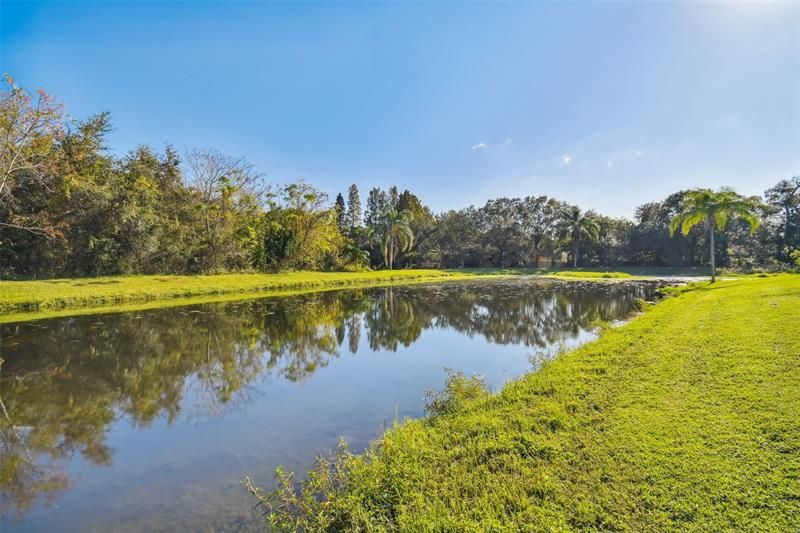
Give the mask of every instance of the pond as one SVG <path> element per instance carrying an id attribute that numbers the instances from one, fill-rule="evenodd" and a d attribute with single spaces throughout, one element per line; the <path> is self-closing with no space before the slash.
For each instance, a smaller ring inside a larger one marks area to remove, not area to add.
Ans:
<path id="1" fill-rule="evenodd" d="M 482 376 L 493 389 L 531 369 L 536 357 L 592 339 L 595 322 L 625 319 L 636 307 L 637 298 L 652 298 L 655 285 L 639 282 L 605 284 L 549 281 L 521 278 L 344 290 L 121 313 L 88 315 L 0 325 L 3 362 L 0 387 L 7 416 L 0 412 L 2 464 L 0 481 L 3 531 L 261 530 L 263 526 L 241 481 L 247 474 L 268 490 L 278 465 L 302 475 L 320 454 L 329 454 L 342 436 L 357 452 L 395 420 L 424 415 L 425 391 L 443 386 L 446 368 Z"/>

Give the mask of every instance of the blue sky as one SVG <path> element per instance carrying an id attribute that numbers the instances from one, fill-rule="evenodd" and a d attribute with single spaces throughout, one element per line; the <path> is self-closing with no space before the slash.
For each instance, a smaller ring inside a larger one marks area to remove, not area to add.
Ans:
<path id="1" fill-rule="evenodd" d="M 628 3 L 624 2 L 516 3 L 247 3 L 241 2 L 47 3 L 2 1 L 0 67 L 27 88 L 42 87 L 60 98 L 74 117 L 110 110 L 115 126 L 110 144 L 120 154 L 140 144 L 211 147 L 250 159 L 272 182 L 281 183 L 302 177 L 333 195 L 355 182 L 365 196 L 368 187 L 394 185 L 414 191 L 435 210 L 481 204 L 491 197 L 546 194 L 615 216 L 632 216 L 636 205 L 662 198 L 680 188 L 729 185 L 746 194 L 758 194 L 782 178 L 800 173 L 800 3 Z"/>

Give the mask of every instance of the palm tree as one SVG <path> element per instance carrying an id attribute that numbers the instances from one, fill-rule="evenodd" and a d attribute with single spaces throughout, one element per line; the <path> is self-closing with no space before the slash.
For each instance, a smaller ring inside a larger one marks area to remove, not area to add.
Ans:
<path id="1" fill-rule="evenodd" d="M 673 217 L 670 222 L 670 236 L 674 235 L 679 226 L 683 235 L 687 235 L 692 228 L 705 221 L 709 234 L 711 277 L 711 283 L 715 282 L 715 230 L 723 231 L 729 219 L 735 217 L 742 219 L 749 223 L 752 235 L 760 225 L 760 221 L 756 215 L 757 200 L 744 197 L 727 188 L 723 188 L 716 192 L 710 189 L 698 189 L 687 191 L 684 198 L 683 209 L 681 213 Z"/>
<path id="2" fill-rule="evenodd" d="M 567 238 L 571 245 L 573 261 L 573 267 L 577 269 L 580 245 L 582 239 L 593 240 L 597 240 L 599 233 L 599 226 L 594 212 L 590 210 L 585 212 L 576 206 L 567 206 L 561 211 L 559 216 L 562 235 Z"/>
<path id="3" fill-rule="evenodd" d="M 385 263 L 389 270 L 393 269 L 394 261 L 399 253 L 408 251 L 414 243 L 414 237 L 410 225 L 412 214 L 407 210 L 398 211 L 394 210 L 390 210 L 385 215 L 377 228 L 378 237 L 380 238 L 381 250 Z"/>

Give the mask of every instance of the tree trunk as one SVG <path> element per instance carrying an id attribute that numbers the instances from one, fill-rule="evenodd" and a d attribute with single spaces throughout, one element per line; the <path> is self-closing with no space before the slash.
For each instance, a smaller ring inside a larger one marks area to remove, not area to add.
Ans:
<path id="1" fill-rule="evenodd" d="M 791 224 L 790 215 L 790 210 L 788 206 L 785 209 L 785 222 L 784 233 L 782 241 L 782 247 L 787 261 L 791 263 L 790 237 Z"/>
<path id="2" fill-rule="evenodd" d="M 578 263 L 579 244 L 577 239 L 573 239 L 573 267 L 577 269 Z"/>
<path id="3" fill-rule="evenodd" d="M 710 223 L 710 254 L 711 276 L 711 283 L 715 282 L 715 233 L 715 224 L 713 218 L 709 221 Z"/>

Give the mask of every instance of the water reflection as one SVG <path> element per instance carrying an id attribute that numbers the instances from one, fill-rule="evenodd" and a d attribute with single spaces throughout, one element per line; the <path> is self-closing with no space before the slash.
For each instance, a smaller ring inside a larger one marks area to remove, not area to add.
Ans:
<path id="1" fill-rule="evenodd" d="M 264 299 L 128 313 L 61 318 L 0 326 L 3 364 L 0 385 L 4 410 L 0 415 L 2 513 L 7 526 L 9 517 L 25 518 L 26 510 L 46 506 L 75 484 L 69 466 L 75 462 L 114 469 L 115 450 L 107 442 L 123 422 L 141 431 L 161 431 L 163 446 L 170 446 L 170 428 L 178 419 L 223 419 L 232 406 L 241 406 L 246 411 L 253 397 L 279 382 L 302 382 L 328 365 L 342 353 L 364 350 L 393 352 L 416 343 L 426 330 L 442 330 L 494 344 L 545 347 L 584 332 L 597 320 L 612 320 L 629 314 L 638 298 L 651 296 L 652 285 L 637 283 L 605 285 L 516 280 L 499 282 L 471 282 L 315 293 L 289 298 Z M 411 399 L 427 387 L 410 379 Z M 455 354 L 453 367 L 460 368 Z M 254 432 L 254 441 L 264 437 Z M 323 448 L 311 452 L 310 459 Z"/>

